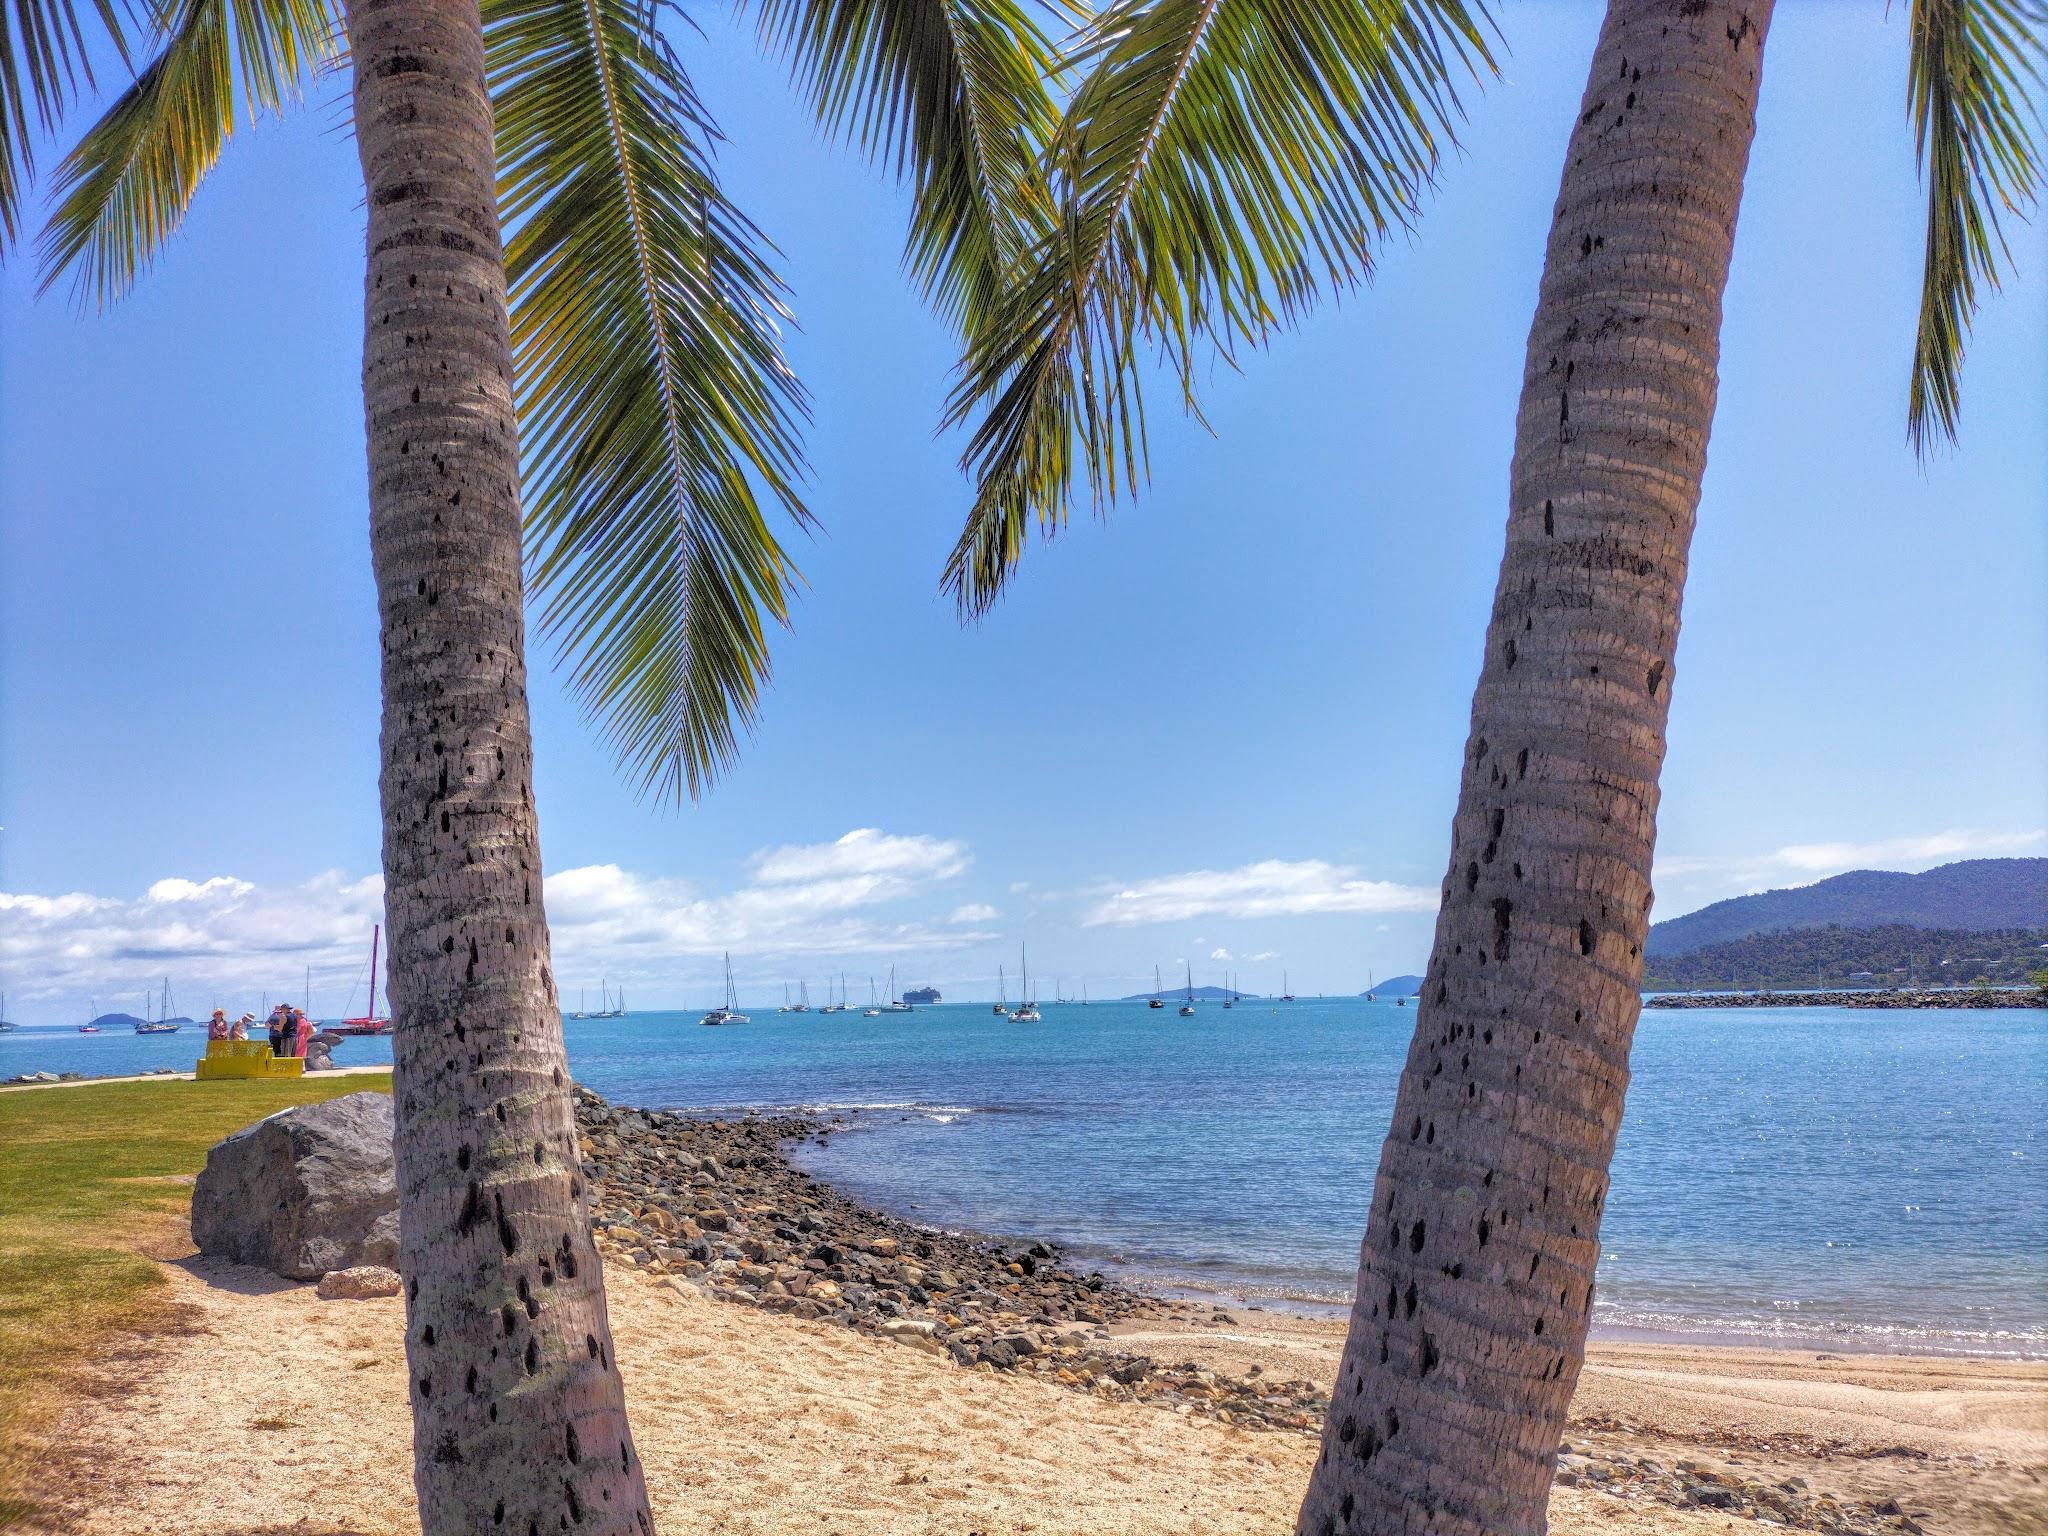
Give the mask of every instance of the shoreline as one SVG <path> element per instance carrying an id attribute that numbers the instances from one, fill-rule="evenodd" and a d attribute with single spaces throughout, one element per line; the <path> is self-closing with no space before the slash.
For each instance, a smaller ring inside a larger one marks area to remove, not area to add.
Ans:
<path id="1" fill-rule="evenodd" d="M 1597 1310 L 1588 1343 L 1647 1344 L 1772 1352 L 1990 1361 L 2048 1362 L 2048 1339 L 2019 1339 L 2007 1345 L 1965 1336 L 1897 1335 L 1830 1330 L 1825 1324 L 1767 1332 L 1730 1325 L 1687 1328 L 1652 1322 L 1602 1320 Z M 1257 1281 L 1206 1283 L 1183 1272 L 1131 1259 L 1099 1244 L 1068 1244 L 1055 1237 L 1044 1239 L 1065 1258 L 1099 1269 L 1107 1281 L 1153 1299 L 1194 1308 L 1251 1311 L 1332 1326 L 1340 1337 L 1347 1325 L 1353 1298 L 1294 1293 L 1282 1287 L 1261 1288 Z M 847 1202 L 915 1230 L 996 1246 L 1027 1247 L 1041 1238 L 938 1223 L 915 1211 L 905 1212 L 852 1184 L 843 1188 L 805 1167 L 799 1157 L 804 1143 L 877 1128 L 867 1117 L 902 1108 L 894 1105 L 797 1117 L 808 1129 L 784 1138 L 781 1154 L 794 1174 L 831 1189 Z M 681 1108 L 667 1112 L 697 1120 L 719 1118 L 763 1121 L 777 1118 L 776 1112 L 731 1106 L 710 1109 Z"/>
<path id="2" fill-rule="evenodd" d="M 2048 989 L 2029 987 L 1989 987 L 1983 988 L 1879 989 L 1847 989 L 1822 991 L 1696 992 L 1663 992 L 1644 996 L 1644 1009 L 1663 1009 L 1830 1007 L 1856 1009 L 2048 1009 Z"/>
<path id="3" fill-rule="evenodd" d="M 800 1172 L 782 1148 L 807 1122 L 621 1109 L 578 1091 L 577 1108 L 612 1325 L 658 1525 L 747 1536 L 814 1529 L 846 1536 L 1239 1536 L 1292 1529 L 1343 1342 L 1341 1325 L 1265 1310 L 1236 1312 L 1151 1298 L 1078 1270 L 1051 1244 L 992 1243 L 902 1222 Z M 2048 1476 L 2048 1364 L 1598 1341 L 1587 1349 L 1549 1507 L 1552 1536 L 1723 1536 L 1746 1520 L 1827 1536 L 2012 1536 L 2037 1527 Z M 80 1376 L 40 1414 L 30 1452 L 53 1531 L 70 1536 L 243 1536 L 284 1527 L 383 1536 L 417 1533 L 402 1300 L 320 1300 L 316 1287 L 193 1254 L 182 1219 L 121 1239 L 148 1257 L 163 1289 L 150 1325 L 98 1338 Z M 193 1443 L 193 1425 L 250 1426 L 261 1415 L 261 1454 L 224 1457 Z"/>

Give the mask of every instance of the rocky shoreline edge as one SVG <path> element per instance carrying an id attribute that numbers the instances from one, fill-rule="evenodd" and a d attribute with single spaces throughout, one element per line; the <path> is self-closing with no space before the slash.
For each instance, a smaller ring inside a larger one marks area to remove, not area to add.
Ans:
<path id="1" fill-rule="evenodd" d="M 1165 1362 L 1119 1345 L 1118 1334 L 1232 1329 L 1240 1320 L 1218 1307 L 1149 1296 L 1100 1275 L 1068 1268 L 1055 1244 L 977 1238 L 908 1222 L 860 1205 L 793 1164 L 785 1147 L 850 1128 L 847 1120 L 759 1114 L 736 1119 L 616 1106 L 578 1086 L 574 1106 L 599 1248 L 607 1263 L 660 1277 L 661 1283 L 704 1298 L 835 1324 L 986 1373 L 1021 1373 L 1102 1398 L 1208 1417 L 1248 1430 L 1318 1434 L 1328 1407 L 1328 1393 L 1314 1381 L 1222 1373 L 1189 1361 Z M 1625 1425 L 1584 1425 L 1559 1449 L 1559 1483 L 1591 1485 L 1620 1498 L 1649 1500 L 1842 1536 L 1916 1536 L 1922 1527 L 1898 1505 L 1867 1507 L 1811 1491 L 1799 1477 L 1779 1482 L 1683 1460 L 1665 1465 L 1620 1442 Z"/>
<path id="2" fill-rule="evenodd" d="M 1225 1376 L 1191 1362 L 1170 1363 L 1118 1348 L 1111 1330 L 1150 1323 L 1196 1329 L 1228 1329 L 1237 1319 L 1223 1309 L 1147 1296 L 1101 1276 L 1067 1268 L 1054 1244 L 991 1241 L 914 1224 L 862 1206 L 792 1164 L 785 1144 L 845 1130 L 847 1121 L 764 1115 L 727 1120 L 615 1106 L 579 1086 L 575 1101 L 580 1145 L 590 1178 L 597 1245 L 608 1263 L 647 1272 L 712 1299 L 832 1323 L 942 1357 L 968 1369 L 1027 1373 L 1111 1400 L 1148 1403 L 1258 1430 L 1319 1431 L 1329 1398 L 1311 1381 Z"/>
<path id="3" fill-rule="evenodd" d="M 2048 1008 L 2048 989 L 2027 987 L 1877 990 L 1865 989 L 1798 992 L 1714 993 L 1665 993 L 1645 997 L 1644 1008 L 1683 1009 L 1778 1007 L 1833 1007 L 1871 1009 L 1963 1008 L 1967 1009 Z"/>

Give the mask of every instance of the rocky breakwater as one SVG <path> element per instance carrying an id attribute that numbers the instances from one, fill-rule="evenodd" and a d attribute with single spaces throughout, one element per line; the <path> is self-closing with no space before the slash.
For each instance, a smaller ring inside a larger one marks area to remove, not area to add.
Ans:
<path id="1" fill-rule="evenodd" d="M 1788 992 L 1658 994 L 1644 998 L 1645 1008 L 1679 1009 L 1782 1007 L 1830 1007 L 1876 1009 L 1972 1008 L 2048 1008 L 2048 989 L 1983 987 L 1885 990 L 1864 989 Z"/>
<path id="2" fill-rule="evenodd" d="M 1119 1347 L 1109 1329 L 1154 1322 L 1161 1328 L 1228 1328 L 1234 1319 L 1213 1308 L 1159 1299 L 1067 1267 L 1053 1245 L 992 1242 L 903 1222 L 857 1204 L 792 1165 L 784 1146 L 844 1125 L 785 1116 L 719 1120 L 618 1107 L 578 1088 L 575 1115 L 591 1182 L 597 1242 L 609 1263 L 649 1271 L 716 1300 L 831 1323 L 914 1348 L 969 1370 L 1031 1374 L 1074 1390 L 1215 1418 L 1247 1428 L 1317 1432 L 1328 1404 L 1326 1392 L 1314 1382 L 1223 1375 L 1190 1362 L 1163 1362 Z"/>

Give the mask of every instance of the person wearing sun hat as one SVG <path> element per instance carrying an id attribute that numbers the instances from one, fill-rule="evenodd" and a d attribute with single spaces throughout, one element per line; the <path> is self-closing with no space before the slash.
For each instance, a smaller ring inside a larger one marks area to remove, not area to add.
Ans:
<path id="1" fill-rule="evenodd" d="M 214 1008 L 207 1026 L 208 1041 L 225 1040 L 229 1037 L 229 1026 L 222 1008 Z"/>

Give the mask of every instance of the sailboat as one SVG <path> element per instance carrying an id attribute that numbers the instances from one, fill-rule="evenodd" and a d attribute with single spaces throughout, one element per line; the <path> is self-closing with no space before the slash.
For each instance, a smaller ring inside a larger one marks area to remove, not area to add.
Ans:
<path id="1" fill-rule="evenodd" d="M 1020 942 L 1020 1005 L 1009 1016 L 1010 1022 L 1039 1022 L 1043 1020 L 1040 1011 L 1030 999 L 1030 989 L 1028 967 L 1028 959 L 1025 954 L 1024 947 Z"/>
<path id="2" fill-rule="evenodd" d="M 1368 987 L 1365 995 L 1367 1001 L 1376 1001 L 1376 997 L 1374 989 L 1374 973 L 1369 968 L 1368 977 Z"/>
<path id="3" fill-rule="evenodd" d="M 1159 969 L 1155 964 L 1155 985 L 1153 993 L 1148 1002 L 1148 1008 L 1153 1009 L 1163 1008 L 1164 1004 L 1159 994 L 1162 990 Z"/>
<path id="4" fill-rule="evenodd" d="M 1228 973 L 1226 973 L 1225 982 L 1225 989 L 1222 1007 L 1227 1010 L 1234 1008 L 1235 991 Z"/>
<path id="5" fill-rule="evenodd" d="M 381 936 L 381 925 L 373 925 L 373 938 L 370 959 L 368 1000 L 365 1015 L 344 1019 L 335 1029 L 337 1033 L 353 1036 L 385 1034 L 391 1029 L 391 1022 L 388 1016 L 379 1016 L 377 1010 L 377 995 L 379 944 Z"/>
<path id="6" fill-rule="evenodd" d="M 94 1022 L 88 1022 L 77 1026 L 78 1032 L 83 1033 L 102 1033 L 100 1024 Z M 96 999 L 91 1001 L 91 1017 L 96 1019 L 98 1015 Z"/>
<path id="7" fill-rule="evenodd" d="M 569 1015 L 570 1019 L 581 1020 L 589 1017 L 586 1007 L 586 996 L 583 989 L 579 989 L 579 1005 L 576 1011 Z"/>
<path id="8" fill-rule="evenodd" d="M 167 976 L 163 981 L 162 1001 L 160 1010 L 156 1019 L 138 1021 L 133 1028 L 136 1034 L 166 1034 L 178 1032 L 180 1025 L 170 1019 L 170 996 Z"/>
<path id="9" fill-rule="evenodd" d="M 1178 1011 L 1180 1017 L 1192 1017 L 1196 1013 L 1192 989 L 1191 961 L 1188 966 L 1185 999 Z"/>
<path id="10" fill-rule="evenodd" d="M 998 1017 L 1007 1017 L 1009 1010 L 1006 993 L 1006 978 L 1002 967 L 999 963 L 999 998 L 992 1006 L 993 1014 Z"/>
<path id="11" fill-rule="evenodd" d="M 0 1032 L 10 1032 L 15 1030 L 17 1026 L 5 1018 L 5 993 L 0 991 Z"/>
<path id="12" fill-rule="evenodd" d="M 1088 1006 L 1089 1002 L 1085 980 L 1082 987 L 1081 1006 Z"/>
<path id="13" fill-rule="evenodd" d="M 1295 998 L 1291 991 L 1288 981 L 1287 972 L 1283 969 L 1283 988 L 1282 1001 L 1293 1002 Z"/>
<path id="14" fill-rule="evenodd" d="M 881 1009 L 876 1005 L 874 980 L 871 974 L 869 978 L 870 990 L 870 1004 L 861 1012 L 864 1018 L 880 1017 Z"/>
<path id="15" fill-rule="evenodd" d="M 850 1011 L 846 997 L 844 973 L 840 978 L 840 988 L 839 999 L 836 1003 L 831 1000 L 831 984 L 828 976 L 828 1001 L 819 1012 L 826 1014 L 836 1014 Z"/>
<path id="16" fill-rule="evenodd" d="M 795 1013 L 807 1013 L 811 1011 L 806 984 L 799 980 L 798 987 L 798 1001 L 789 1007 L 787 1011 Z"/>
<path id="17" fill-rule="evenodd" d="M 704 1014 L 699 1021 L 701 1025 L 712 1026 L 737 1025 L 751 1022 L 749 1017 L 739 1010 L 729 951 L 724 956 L 724 998 L 721 1004 Z"/>
<path id="18" fill-rule="evenodd" d="M 902 1000 L 897 990 L 895 968 L 892 964 L 890 976 L 890 998 L 880 1011 L 890 1013 L 908 1013 L 914 1011 L 912 1005 Z"/>

